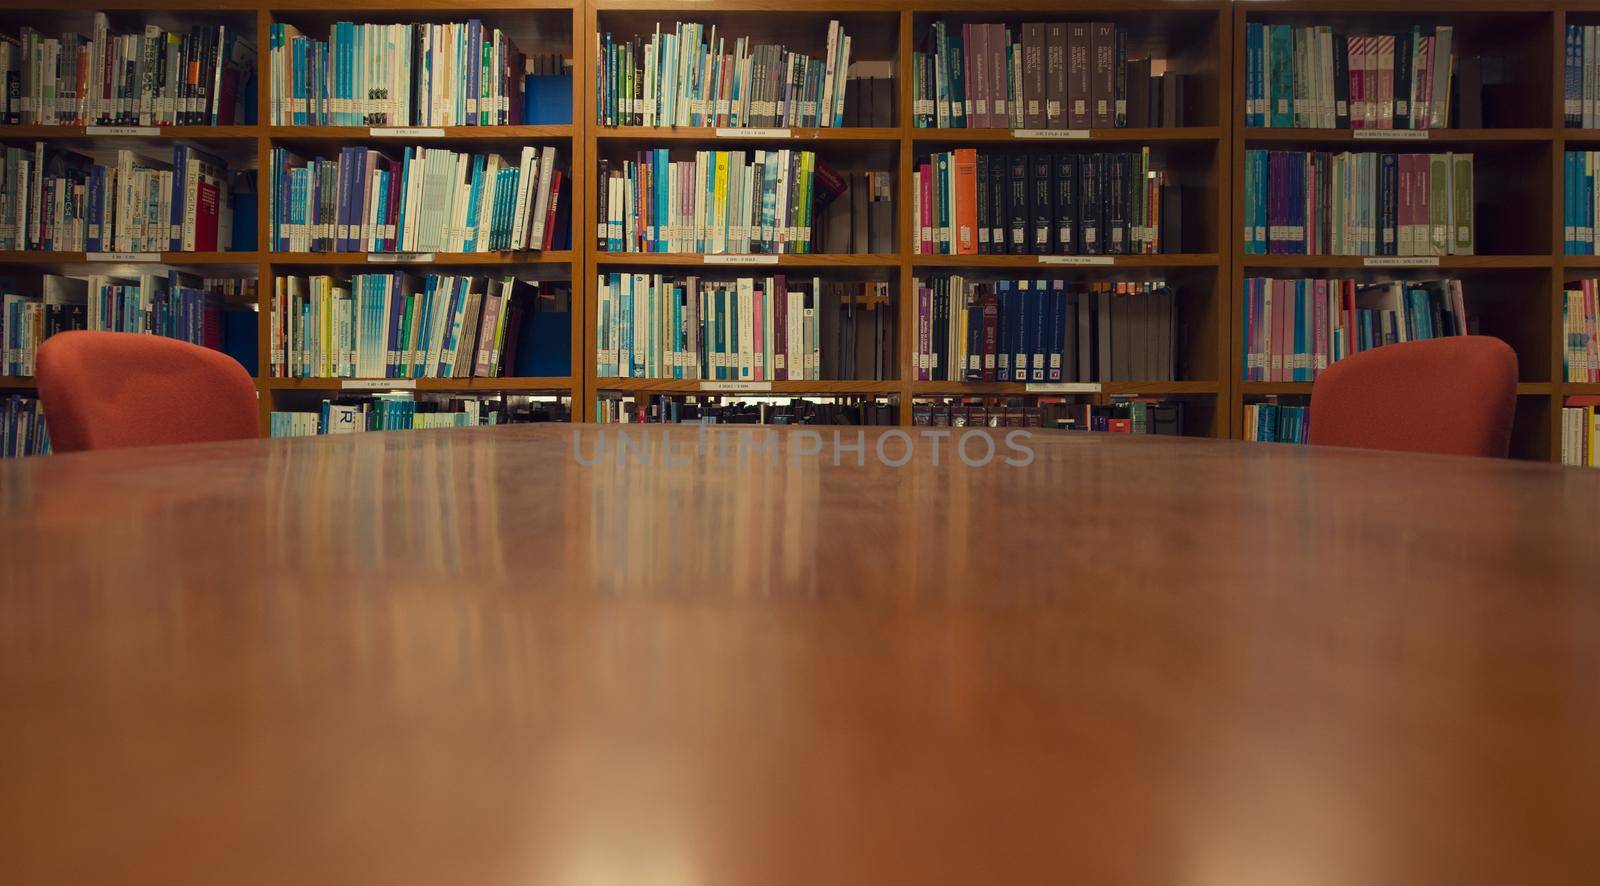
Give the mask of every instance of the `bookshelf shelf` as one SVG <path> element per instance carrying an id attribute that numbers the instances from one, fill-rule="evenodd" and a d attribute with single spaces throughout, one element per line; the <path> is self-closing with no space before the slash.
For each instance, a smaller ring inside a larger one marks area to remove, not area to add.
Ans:
<path id="1" fill-rule="evenodd" d="M 1437 264 L 1368 264 L 1368 256 L 1271 255 L 1240 255 L 1237 261 L 1240 267 L 1251 268 L 1297 270 L 1363 270 L 1387 273 L 1411 271 L 1494 270 L 1549 268 L 1553 261 L 1549 255 L 1497 255 L 1443 256 L 1437 257 Z"/>
<path id="2" fill-rule="evenodd" d="M 1100 394 L 1107 395 L 1217 395 L 1222 386 L 1214 381 L 1107 382 L 1098 384 L 1097 389 L 1077 391 L 1047 391 L 1036 388 L 1031 390 L 1029 384 L 1017 382 L 973 382 L 919 381 L 913 383 L 911 393 L 916 396 L 939 396 L 1026 395 L 1063 396 Z"/>
<path id="3" fill-rule="evenodd" d="M 541 252 L 437 253 L 418 254 L 432 257 L 427 260 L 410 260 L 403 254 L 345 252 L 319 253 L 271 253 L 267 261 L 274 266 L 309 265 L 332 266 L 365 265 L 377 267 L 412 268 L 426 268 L 432 266 L 508 266 L 531 265 L 568 265 L 574 262 L 574 252 L 562 250 Z"/>
<path id="4" fill-rule="evenodd" d="M 256 139 L 260 134 L 260 127 L 244 125 L 137 127 L 117 126 L 85 126 L 0 125 L 0 140 L 13 139 L 44 140 L 57 139 L 108 138 L 181 139 L 201 140 Z M 91 129 L 98 130 L 93 136 L 88 133 Z M 145 131 L 153 128 L 157 131 L 151 133 Z"/>
<path id="5" fill-rule="evenodd" d="M 771 143 L 789 145 L 815 141 L 849 143 L 872 142 L 897 142 L 901 136 L 901 130 L 894 128 L 840 127 L 780 127 L 787 137 L 762 128 L 661 127 L 640 126 L 595 126 L 596 136 L 600 141 L 681 141 L 715 143 L 733 148 L 742 142 L 759 146 Z"/>
<path id="6" fill-rule="evenodd" d="M 28 390 L 36 387 L 36 382 L 34 378 L 30 376 L 0 376 L 0 390 Z"/>
<path id="7" fill-rule="evenodd" d="M 1560 259 L 1561 264 L 1569 268 L 1592 269 L 1600 269 L 1600 255 L 1562 255 Z"/>
<path id="8" fill-rule="evenodd" d="M 1563 395 L 1600 395 L 1600 383 L 1592 383 L 1567 382 L 1561 384 L 1560 390 Z"/>
<path id="9" fill-rule="evenodd" d="M 99 253 L 36 251 L 0 251 L 0 264 L 61 264 L 102 263 L 108 266 L 146 263 L 151 264 L 190 266 L 213 265 L 247 265 L 260 263 L 260 252 L 171 252 L 149 253 Z M 140 257 L 133 259 L 118 259 L 118 255 L 132 255 Z M 145 255 L 160 257 L 146 260 Z"/>
<path id="10" fill-rule="evenodd" d="M 1237 382 L 1239 393 L 1246 395 L 1311 395 L 1314 382 Z M 1517 395 L 1534 397 L 1549 396 L 1553 390 L 1551 383 L 1533 382 L 1520 382 L 1516 388 Z M 1600 385 L 1595 385 L 1596 389 L 1600 389 Z"/>
<path id="11" fill-rule="evenodd" d="M 1282 143 L 1305 144 L 1336 143 L 1375 143 L 1373 150 L 1400 150 L 1426 152 L 1431 144 L 1462 145 L 1531 142 L 1549 143 L 1555 136 L 1555 130 L 1535 128 L 1434 129 L 1430 130 L 1362 130 L 1299 128 L 1269 128 L 1247 127 L 1243 129 L 1243 139 L 1249 143 Z"/>
<path id="12" fill-rule="evenodd" d="M 898 381 L 835 381 L 823 380 L 801 381 L 774 381 L 762 383 L 771 386 L 766 390 L 741 390 L 715 389 L 721 383 L 713 381 L 666 379 L 613 378 L 597 377 L 594 382 L 597 391 L 683 393 L 728 396 L 760 396 L 784 394 L 897 394 L 902 392 L 902 383 Z"/>
<path id="13" fill-rule="evenodd" d="M 1215 252 L 1147 255 L 1086 256 L 978 255 L 913 254 L 910 259 L 913 266 L 923 267 L 972 268 L 990 268 L 1057 273 L 1065 271 L 1083 271 L 1087 270 L 1111 272 L 1121 269 L 1152 269 L 1220 266 L 1220 258 Z M 1098 259 L 1112 259 L 1108 264 Z"/>
<path id="14" fill-rule="evenodd" d="M 734 271 L 746 268 L 749 273 L 760 273 L 762 268 L 803 268 L 848 267 L 862 268 L 893 267 L 900 265 L 900 256 L 896 254 L 788 254 L 749 256 L 723 256 L 692 253 L 594 252 L 591 257 L 594 264 L 602 266 L 621 265 L 679 267 L 703 267 L 709 270 Z M 748 259 L 764 259 L 752 262 Z"/>
<path id="15" fill-rule="evenodd" d="M 271 126 L 264 129 L 265 136 L 276 141 L 314 140 L 345 141 L 359 141 L 363 143 L 404 145 L 416 142 L 529 142 L 571 139 L 576 128 L 570 125 L 527 125 L 521 126 L 398 127 L 328 126 Z"/>
<path id="16" fill-rule="evenodd" d="M 446 392 L 455 391 L 571 391 L 574 386 L 572 376 L 536 378 L 428 378 L 411 380 L 405 379 L 291 378 L 270 378 L 259 383 L 264 387 L 273 390 L 299 390 L 322 391 L 344 390 L 359 391 L 377 391 L 397 383 L 405 383 L 417 390 Z"/>
<path id="17" fill-rule="evenodd" d="M 1195 126 L 1170 128 L 1114 128 L 1079 130 L 1070 135 L 1043 137 L 1028 134 L 1029 130 L 989 128 L 911 128 L 911 137 L 914 142 L 948 143 L 979 142 L 985 143 L 1006 142 L 1022 145 L 1050 145 L 1056 147 L 1066 147 L 1086 142 L 1131 142 L 1141 144 L 1197 142 L 1214 142 L 1222 139 L 1223 129 L 1216 126 Z"/>

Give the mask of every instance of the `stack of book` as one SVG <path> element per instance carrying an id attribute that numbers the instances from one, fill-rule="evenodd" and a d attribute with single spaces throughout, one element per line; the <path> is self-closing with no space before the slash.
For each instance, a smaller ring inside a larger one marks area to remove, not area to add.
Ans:
<path id="1" fill-rule="evenodd" d="M 25 26 L 17 37 L 0 33 L 0 123 L 35 125 L 233 125 L 253 122 L 255 47 L 229 25 L 193 25 L 187 33 L 166 31 L 148 24 L 139 33 L 113 34 L 105 13 L 94 13 L 91 35 L 67 33 L 53 39 Z"/>
<path id="2" fill-rule="evenodd" d="M 673 161 L 665 148 L 642 151 L 619 166 L 600 159 L 597 216 L 605 223 L 599 230 L 599 250 L 609 252 L 688 253 L 806 253 L 811 251 L 815 153 L 795 150 L 697 151 L 693 160 Z"/>
<path id="3" fill-rule="evenodd" d="M 896 216 L 894 198 L 894 173 L 886 171 L 839 172 L 819 161 L 815 167 L 813 211 L 821 220 L 813 226 L 812 251 L 823 253 L 864 254 L 889 254 L 895 251 Z"/>
<path id="4" fill-rule="evenodd" d="M 919 426 L 983 427 L 992 428 L 1022 427 L 1085 431 L 1178 436 L 1182 434 L 1184 410 L 1183 401 L 1149 397 L 1119 398 L 1108 404 L 1093 404 L 1060 397 L 1040 397 L 1030 404 L 1017 397 L 965 397 L 916 402 L 913 407 L 913 424 Z"/>
<path id="5" fill-rule="evenodd" d="M 853 399 L 826 401 L 793 397 L 783 402 L 773 402 L 765 398 L 756 398 L 749 402 L 698 402 L 682 396 L 659 395 L 642 404 L 627 400 L 601 398 L 596 402 L 597 422 L 604 424 L 667 423 L 757 425 L 893 425 L 897 423 L 894 404 L 886 402 Z"/>
<path id="6" fill-rule="evenodd" d="M 269 349 L 274 377 L 353 378 L 409 378 L 524 377 L 521 372 L 538 361 L 532 350 L 543 347 L 560 352 L 550 355 L 562 363 L 558 371 L 528 372 L 529 377 L 568 374 L 570 297 L 566 287 L 508 277 L 498 278 L 391 272 L 354 275 L 350 278 L 281 276 L 274 279 Z"/>
<path id="7" fill-rule="evenodd" d="M 1244 404 L 1244 420 L 1243 439 L 1252 441 L 1303 444 L 1308 443 L 1309 423 L 1309 407 L 1288 405 L 1267 400 L 1267 402 Z"/>
<path id="8" fill-rule="evenodd" d="M 232 246 L 234 210 L 226 162 L 182 142 L 172 145 L 170 159 L 159 159 L 146 152 L 124 149 L 116 151 L 116 164 L 99 164 L 88 156 L 38 141 L 33 150 L 6 146 L 0 174 L 0 249 L 103 252 L 218 251 Z"/>
<path id="9" fill-rule="evenodd" d="M 1600 408 L 1600 397 L 1582 396 L 1568 398 L 1562 408 L 1561 419 L 1561 464 L 1571 466 L 1600 467 Z"/>
<path id="10" fill-rule="evenodd" d="M 450 397 L 442 400 L 418 400 L 409 393 L 387 393 L 378 395 L 343 397 L 333 400 L 323 400 L 319 412 L 274 411 L 270 416 L 269 431 L 271 437 L 290 437 L 395 430 L 417 430 L 474 426 L 499 423 L 499 407 L 490 408 L 477 398 Z"/>
<path id="11" fill-rule="evenodd" d="M 911 207 L 921 235 L 913 243 L 917 254 L 1147 254 L 1182 251 L 1180 188 L 1168 185 L 1166 173 L 1153 168 L 1149 148 L 1133 153 L 1025 153 L 957 149 L 918 160 Z"/>
<path id="12" fill-rule="evenodd" d="M 1175 293 L 1164 281 L 1107 281 L 1084 285 L 1060 280 L 1003 280 L 979 283 L 954 274 L 914 279 L 918 302 L 918 336 L 914 361 L 917 380 L 988 382 L 1071 382 L 1168 381 L 1176 379 L 1176 341 L 1179 331 Z"/>
<path id="13" fill-rule="evenodd" d="M 720 280 L 640 274 L 605 274 L 597 279 L 597 376 L 616 377 L 754 381 L 863 379 L 880 380 L 894 377 L 895 317 L 887 283 L 824 283 L 820 278 L 796 279 L 781 275 Z"/>
<path id="14" fill-rule="evenodd" d="M 1563 352 L 1564 379 L 1569 382 L 1590 383 L 1600 382 L 1600 353 L 1596 352 L 1600 344 L 1600 281 L 1593 279 L 1583 279 L 1567 285 L 1563 294 L 1562 318 L 1564 347 Z"/>
<path id="15" fill-rule="evenodd" d="M 0 399 L 0 458 L 8 458 L 47 454 L 51 451 L 50 440 L 42 408 L 37 398 L 32 396 L 13 394 Z"/>
<path id="16" fill-rule="evenodd" d="M 274 125 L 321 126 L 492 126 L 522 124 L 527 60 L 505 33 L 473 19 L 466 22 L 393 24 L 334 22 L 326 41 L 304 36 L 292 26 L 278 21 L 270 25 L 270 119 Z"/>
<path id="17" fill-rule="evenodd" d="M 1111 22 L 1061 22 L 1023 23 L 1018 30 L 1004 24 L 950 24 L 937 20 L 930 26 L 924 50 L 916 53 L 913 64 L 914 126 L 921 128 L 1059 128 L 1167 127 L 1184 126 L 1184 76 L 1168 69 L 1168 60 L 1151 56 L 1129 59 L 1127 28 Z"/>
<path id="18" fill-rule="evenodd" d="M 353 147 L 342 149 L 337 159 L 304 159 L 282 147 L 271 150 L 272 245 L 278 252 L 354 252 L 387 253 L 481 252 L 570 248 L 570 199 L 563 199 L 566 174 L 556 166 L 556 148 L 525 146 L 517 163 L 494 153 L 470 153 L 420 146 L 403 149 L 397 159 L 379 148 Z"/>
<path id="19" fill-rule="evenodd" d="M 1349 355 L 1393 343 L 1469 334 L 1471 326 L 1459 280 L 1405 281 L 1365 284 L 1349 279 L 1293 279 L 1247 278 L 1244 282 L 1244 381 L 1311 381 L 1330 364 Z"/>
<path id="20" fill-rule="evenodd" d="M 81 278 L 51 274 L 42 275 L 39 295 L 7 291 L 0 295 L 0 340 L 4 346 L 3 375 L 33 376 L 39 347 L 49 336 L 72 329 L 155 334 L 208 347 L 237 356 L 255 351 L 254 313 L 247 308 L 227 309 L 221 290 L 236 287 L 236 281 L 212 281 L 174 270 L 148 272 L 134 277 L 95 275 Z M 229 313 L 248 315 L 248 324 L 229 323 Z"/>
<path id="21" fill-rule="evenodd" d="M 1246 150 L 1245 155 L 1244 210 L 1244 251 L 1248 254 L 1294 254 L 1378 256 L 1435 256 L 1475 254 L 1474 157 L 1464 153 L 1414 154 Z"/>
<path id="22" fill-rule="evenodd" d="M 1596 255 L 1596 231 L 1600 229 L 1600 190 L 1595 187 L 1600 174 L 1600 151 L 1567 151 L 1565 155 L 1563 215 L 1565 255 Z"/>
<path id="23" fill-rule="evenodd" d="M 845 96 L 852 41 L 835 19 L 828 23 L 825 58 L 813 58 L 778 45 L 753 43 L 752 38 L 719 36 L 715 25 L 676 22 L 671 32 L 663 33 L 659 22 L 652 36 L 619 42 L 609 33 L 595 35 L 596 123 L 607 126 L 770 127 L 844 127 Z"/>
<path id="24" fill-rule="evenodd" d="M 1246 24 L 1246 126 L 1254 127 L 1370 129 L 1441 129 L 1453 124 L 1454 89 L 1479 71 L 1477 58 L 1462 59 L 1458 65 L 1452 26 L 1419 26 L 1381 34 L 1350 34 L 1337 32 L 1330 26 L 1299 26 L 1251 22 Z M 1465 126 L 1481 126 L 1481 110 L 1470 115 L 1465 105 L 1459 111 Z M 1462 89 L 1463 102 L 1470 100 Z"/>

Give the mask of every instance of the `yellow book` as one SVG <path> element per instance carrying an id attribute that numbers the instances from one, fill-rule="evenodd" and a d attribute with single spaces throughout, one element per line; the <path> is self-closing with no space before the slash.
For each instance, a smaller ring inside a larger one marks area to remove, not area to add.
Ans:
<path id="1" fill-rule="evenodd" d="M 727 220 L 727 202 L 728 152 L 717 150 L 714 154 L 713 213 L 713 223 L 714 235 L 712 239 L 714 247 L 712 251 L 720 253 L 727 251 L 728 241 Z"/>

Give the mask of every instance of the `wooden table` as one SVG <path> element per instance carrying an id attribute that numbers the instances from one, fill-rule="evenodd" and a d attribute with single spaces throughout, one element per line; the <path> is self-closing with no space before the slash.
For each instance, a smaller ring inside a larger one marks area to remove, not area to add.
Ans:
<path id="1" fill-rule="evenodd" d="M 567 425 L 210 445 L 34 459 L 0 469 L 0 883 L 733 885 L 738 884 L 1227 884 L 1595 884 L 1600 870 L 1600 472 L 1516 463 L 1107 435 L 1036 434 L 1031 466 L 967 468 L 944 447 L 937 469 L 924 438 L 905 468 L 878 465 L 868 429 L 867 467 L 831 464 L 831 438 L 784 437 L 780 463 L 698 455 L 695 430 L 675 427 L 669 464 L 661 433 L 619 462 L 616 427 L 580 430 L 585 461 L 604 434 L 608 454 L 590 467 L 576 461 Z"/>

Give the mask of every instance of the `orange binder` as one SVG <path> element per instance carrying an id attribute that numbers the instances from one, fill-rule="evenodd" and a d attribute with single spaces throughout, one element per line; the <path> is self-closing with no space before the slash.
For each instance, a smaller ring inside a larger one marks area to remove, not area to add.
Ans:
<path id="1" fill-rule="evenodd" d="M 976 228 L 977 222 L 976 211 L 977 191 L 976 168 L 976 148 L 955 149 L 955 188 L 956 254 L 977 254 Z"/>

